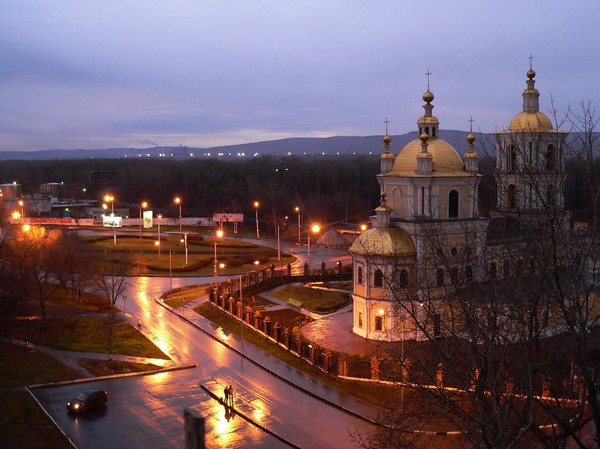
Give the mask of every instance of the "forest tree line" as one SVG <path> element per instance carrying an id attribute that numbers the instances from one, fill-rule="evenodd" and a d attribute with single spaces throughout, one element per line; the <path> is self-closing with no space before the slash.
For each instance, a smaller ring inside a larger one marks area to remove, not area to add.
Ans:
<path id="1" fill-rule="evenodd" d="M 253 201 L 260 201 L 261 224 L 269 231 L 268 223 L 274 223 L 286 216 L 295 221 L 295 207 L 301 207 L 303 223 L 314 221 L 331 224 L 344 222 L 361 223 L 371 216 L 379 201 L 379 188 L 376 176 L 379 172 L 379 155 L 343 156 L 334 157 L 266 156 L 235 160 L 205 159 L 176 160 L 170 159 L 82 159 L 41 161 L 23 160 L 0 161 L 0 182 L 5 183 L 16 182 L 21 185 L 24 195 L 38 192 L 41 183 L 62 182 L 61 199 L 91 199 L 101 201 L 103 194 L 114 194 L 117 207 L 132 207 L 132 214 L 141 200 L 148 201 L 155 212 L 174 217 L 179 213 L 173 201 L 175 195 L 183 198 L 182 216 L 211 216 L 216 212 L 243 213 L 248 221 L 254 221 Z M 600 161 L 594 156 L 592 164 L 577 153 L 566 157 L 565 197 L 566 209 L 572 211 L 575 218 L 583 221 L 589 219 L 589 199 L 587 182 L 600 172 Z M 480 185 L 479 202 L 481 215 L 486 217 L 496 204 L 495 158 L 483 155 L 479 165 L 483 179 Z M 590 176 L 580 176 L 590 170 Z"/>

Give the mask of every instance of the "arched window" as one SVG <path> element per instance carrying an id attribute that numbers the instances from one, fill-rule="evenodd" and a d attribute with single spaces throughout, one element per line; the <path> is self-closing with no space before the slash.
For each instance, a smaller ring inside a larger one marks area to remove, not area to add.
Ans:
<path id="1" fill-rule="evenodd" d="M 517 148 L 515 145 L 511 144 L 508 148 L 508 154 L 507 163 L 506 167 L 507 171 L 515 171 L 517 168 Z"/>
<path id="2" fill-rule="evenodd" d="M 375 316 L 374 325 L 375 323 L 375 331 L 379 331 L 379 332 L 383 331 L 383 317 L 381 316 Z"/>
<path id="3" fill-rule="evenodd" d="M 392 203 L 393 215 L 398 217 L 402 216 L 402 191 L 398 188 L 394 188 L 392 192 Z"/>
<path id="4" fill-rule="evenodd" d="M 363 282 L 363 268 L 362 266 L 358 266 L 357 271 L 357 282 L 358 284 L 362 284 Z"/>
<path id="5" fill-rule="evenodd" d="M 457 218 L 459 214 L 459 195 L 458 191 L 452 189 L 449 193 L 448 214 L 449 218 Z"/>
<path id="6" fill-rule="evenodd" d="M 457 267 L 453 267 L 450 269 L 450 273 L 451 281 L 452 285 L 454 286 L 458 285 L 458 269 Z"/>
<path id="7" fill-rule="evenodd" d="M 548 184 L 546 188 L 546 199 L 547 203 L 549 206 L 553 206 L 554 204 L 554 187 L 552 184 Z"/>
<path id="8" fill-rule="evenodd" d="M 508 198 L 507 199 L 508 207 L 512 209 L 516 207 L 516 190 L 515 186 L 516 185 L 510 184 L 507 190 L 507 194 Z"/>
<path id="9" fill-rule="evenodd" d="M 473 278 L 473 270 L 472 266 L 468 265 L 465 269 L 465 278 L 468 283 L 472 282 Z"/>
<path id="10" fill-rule="evenodd" d="M 425 132 L 428 136 L 429 134 L 429 127 L 426 127 L 425 130 Z"/>
<path id="11" fill-rule="evenodd" d="M 441 287 L 445 285 L 445 276 L 443 268 L 438 268 L 436 272 L 436 285 L 437 287 Z"/>
<path id="12" fill-rule="evenodd" d="M 436 137 L 436 128 L 434 127 L 432 127 L 432 137 Z"/>
<path id="13" fill-rule="evenodd" d="M 408 287 L 408 274 L 407 270 L 403 269 L 402 271 L 401 269 L 399 280 L 399 286 L 402 287 Z"/>
<path id="14" fill-rule="evenodd" d="M 374 287 L 383 287 L 383 275 L 381 270 L 380 269 L 376 269 L 374 273 Z"/>
<path id="15" fill-rule="evenodd" d="M 490 263 L 489 275 L 490 279 L 495 279 L 497 275 L 497 267 L 495 262 L 491 262 L 493 263 Z"/>
<path id="16" fill-rule="evenodd" d="M 546 171 L 552 171 L 556 170 L 556 149 L 555 145 L 551 144 L 547 146 L 546 159 Z"/>

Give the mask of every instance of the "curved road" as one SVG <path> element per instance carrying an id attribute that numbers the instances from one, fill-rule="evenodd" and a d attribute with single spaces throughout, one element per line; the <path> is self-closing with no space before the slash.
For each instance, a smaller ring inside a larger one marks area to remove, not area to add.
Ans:
<path id="1" fill-rule="evenodd" d="M 351 433 L 367 434 L 376 428 L 369 422 L 332 405 L 327 400 L 375 419 L 376 411 L 365 404 L 313 380 L 246 343 L 241 355 L 175 314 L 168 311 L 152 299 L 169 288 L 210 282 L 211 276 L 204 278 L 154 278 L 144 277 L 132 279 L 127 294 L 126 314 L 133 321 L 141 318 L 146 333 L 164 351 L 176 360 L 185 360 L 197 364 L 194 368 L 151 375 L 101 380 L 35 389 L 33 393 L 59 426 L 77 447 L 89 449 L 102 448 L 184 448 L 183 410 L 188 407 L 205 418 L 207 448 L 269 448 L 290 447 L 313 448 L 356 448 Z M 109 393 L 108 408 L 91 411 L 85 415 L 73 417 L 66 413 L 66 402 L 82 389 L 106 389 Z M 246 421 L 239 415 L 229 416 L 221 404 L 206 393 L 201 386 L 221 396 L 224 386 L 233 385 L 235 393 L 235 408 L 275 435 L 271 435 Z M 205 321 L 203 327 L 223 333 L 211 323 Z M 235 339 L 232 335 L 221 335 L 227 339 Z"/>

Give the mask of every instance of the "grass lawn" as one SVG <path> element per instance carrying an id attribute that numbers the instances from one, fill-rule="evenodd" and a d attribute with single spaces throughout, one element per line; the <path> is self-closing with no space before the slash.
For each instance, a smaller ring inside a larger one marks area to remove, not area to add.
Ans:
<path id="1" fill-rule="evenodd" d="M 292 299 L 302 302 L 302 308 L 309 310 L 316 313 L 324 314 L 336 311 L 350 302 L 349 294 L 345 293 L 301 286 L 286 286 L 271 292 L 271 295 L 285 301 Z"/>
<path id="2" fill-rule="evenodd" d="M 160 369 L 160 367 L 152 364 L 147 364 L 126 362 L 115 360 L 96 360 L 84 359 L 79 363 L 85 368 L 96 376 L 103 376 L 117 374 L 122 374 L 138 372 L 152 371 Z"/>

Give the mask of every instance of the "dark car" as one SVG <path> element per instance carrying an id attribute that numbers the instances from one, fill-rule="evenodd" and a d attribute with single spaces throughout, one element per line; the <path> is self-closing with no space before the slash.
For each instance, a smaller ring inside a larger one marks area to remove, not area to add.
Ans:
<path id="1" fill-rule="evenodd" d="M 67 410 L 70 412 L 81 413 L 94 408 L 104 406 L 108 399 L 108 395 L 106 391 L 102 390 L 96 390 L 92 391 L 87 391 L 79 393 L 74 399 L 67 403 Z"/>

